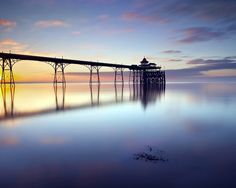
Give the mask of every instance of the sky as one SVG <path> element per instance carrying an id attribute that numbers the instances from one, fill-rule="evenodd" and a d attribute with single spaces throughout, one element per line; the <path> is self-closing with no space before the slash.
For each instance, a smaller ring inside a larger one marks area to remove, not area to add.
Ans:
<path id="1" fill-rule="evenodd" d="M 144 56 L 150 61 L 162 66 L 167 75 L 167 80 L 174 81 L 236 81 L 236 0 L 128 0 L 124 1 L 118 0 L 22 0 L 1 0 L 0 13 L 0 51 L 56 57 L 123 64 L 138 64 Z M 14 72 L 16 81 L 32 82 L 37 81 L 50 81 L 53 76 L 53 69 L 45 63 L 20 61 L 14 65 Z M 81 79 L 87 79 L 85 75 L 77 73 L 88 71 L 86 67 L 69 65 L 66 70 L 66 79 L 71 81 Z M 113 71 L 106 68 L 102 71 Z"/>

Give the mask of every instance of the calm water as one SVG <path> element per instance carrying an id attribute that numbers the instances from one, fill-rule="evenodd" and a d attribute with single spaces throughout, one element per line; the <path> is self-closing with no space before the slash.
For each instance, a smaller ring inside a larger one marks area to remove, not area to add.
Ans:
<path id="1" fill-rule="evenodd" d="M 99 87 L 95 84 L 92 88 L 85 84 L 67 84 L 66 88 L 59 86 L 55 87 L 51 84 L 18 84 L 15 88 L 3 87 L 0 96 L 0 187 L 4 188 L 11 187 L 51 187 L 169 187 L 236 187 L 235 177 L 236 173 L 236 84 L 205 83 L 201 84 L 195 83 L 173 84 L 166 84 L 166 88 L 154 88 L 143 91 L 128 85 L 123 85 L 103 84 Z"/>

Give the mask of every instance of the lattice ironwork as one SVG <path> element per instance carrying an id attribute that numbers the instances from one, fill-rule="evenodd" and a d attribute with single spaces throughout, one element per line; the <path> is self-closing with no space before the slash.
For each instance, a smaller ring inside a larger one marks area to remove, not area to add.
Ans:
<path id="1" fill-rule="evenodd" d="M 56 62 L 58 63 L 52 62 L 44 62 L 50 65 L 52 68 L 53 66 L 54 71 L 53 82 L 54 84 L 58 83 L 62 83 L 66 84 L 65 73 L 65 68 L 70 64 L 63 63 L 63 59 L 62 62 Z"/>
<path id="2" fill-rule="evenodd" d="M 124 80 L 124 68 L 120 68 L 116 67 L 115 69 L 114 67 L 115 72 L 115 76 L 114 83 L 118 82 L 122 82 L 123 84 Z M 120 80 L 118 80 L 118 76 L 120 76 Z"/>
<path id="3" fill-rule="evenodd" d="M 1 60 L 1 65 L 0 63 L 1 69 L 1 84 L 7 84 L 14 85 L 15 83 L 13 71 L 13 66 L 20 60 L 15 59 L 7 58 L 9 59 L 3 58 Z"/>
<path id="4" fill-rule="evenodd" d="M 99 69 L 100 71 L 101 66 L 97 66 L 87 65 L 85 66 L 89 69 L 90 73 L 89 82 L 90 84 L 95 83 L 100 83 L 100 74 Z M 96 80 L 92 79 L 94 78 L 95 75 L 97 78 Z"/>

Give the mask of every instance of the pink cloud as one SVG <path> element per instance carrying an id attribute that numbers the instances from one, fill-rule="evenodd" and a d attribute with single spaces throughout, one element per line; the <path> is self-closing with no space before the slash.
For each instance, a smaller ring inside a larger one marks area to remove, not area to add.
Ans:
<path id="1" fill-rule="evenodd" d="M 29 0 L 29 4 L 30 3 L 34 5 L 37 5 L 50 6 L 54 5 L 56 2 L 56 0 L 39 0 L 41 1 L 37 0 Z"/>
<path id="2" fill-rule="evenodd" d="M 1 40 L 0 41 L 0 49 L 3 51 L 21 52 L 25 50 L 26 49 L 26 45 L 20 43 L 12 39 L 8 38 L 5 39 Z"/>
<path id="3" fill-rule="evenodd" d="M 178 54 L 182 52 L 179 50 L 164 50 L 166 51 L 162 51 L 162 53 L 169 54 Z"/>
<path id="4" fill-rule="evenodd" d="M 159 15 L 155 14 L 156 15 L 145 15 L 138 12 L 127 12 L 125 13 L 121 16 L 124 21 L 136 21 L 151 22 L 165 23 L 169 21 L 167 20 L 169 19 L 163 18 Z"/>
<path id="5" fill-rule="evenodd" d="M 143 19 L 144 18 L 141 14 L 134 12 L 127 12 L 122 15 L 123 20 L 128 21 L 132 21 L 137 19 L 141 19 L 139 18 Z"/>
<path id="6" fill-rule="evenodd" d="M 102 14 L 98 16 L 98 19 L 103 21 L 108 20 L 110 16 L 107 14 Z"/>
<path id="7" fill-rule="evenodd" d="M 16 26 L 16 22 L 10 20 L 4 19 L 0 19 L 0 26 L 7 27 L 12 27 Z"/>
<path id="8" fill-rule="evenodd" d="M 181 30 L 181 31 L 184 35 L 184 37 L 183 38 L 178 40 L 177 42 L 180 43 L 193 43 L 197 42 L 208 41 L 216 39 L 221 39 L 219 38 L 225 37 L 225 33 L 221 31 L 217 31 L 210 29 L 212 28 L 204 27 L 191 27 L 193 28 L 189 28 Z"/>
<path id="9" fill-rule="evenodd" d="M 6 38 L 8 39 L 4 39 L 0 41 L 0 45 L 1 47 L 6 46 L 16 46 L 20 44 L 12 39 Z"/>
<path id="10" fill-rule="evenodd" d="M 8 31 L 9 31 L 14 27 L 16 26 L 16 22 L 11 20 L 5 19 L 0 19 L 0 29 L 3 28 L 3 30 L 7 32 Z"/>
<path id="11" fill-rule="evenodd" d="M 39 20 L 41 21 L 37 21 L 35 24 L 36 26 L 41 28 L 56 27 L 65 27 L 69 25 L 67 24 L 65 24 L 67 23 L 61 20 Z"/>
<path id="12" fill-rule="evenodd" d="M 134 32 L 134 29 L 129 27 L 127 28 L 123 28 L 125 29 L 121 30 L 123 33 L 129 33 Z"/>
<path id="13" fill-rule="evenodd" d="M 117 35 L 121 34 L 130 33 L 134 32 L 134 29 L 130 27 L 126 27 L 128 28 L 114 29 L 108 29 L 104 31 L 103 30 L 103 34 L 110 35 Z"/>
<path id="14" fill-rule="evenodd" d="M 89 0 L 93 3 L 106 3 L 104 4 L 108 3 L 112 3 L 116 0 Z"/>
<path id="15" fill-rule="evenodd" d="M 75 31 L 71 33 L 73 34 L 71 35 L 80 36 L 81 34 L 81 32 L 79 31 Z"/>

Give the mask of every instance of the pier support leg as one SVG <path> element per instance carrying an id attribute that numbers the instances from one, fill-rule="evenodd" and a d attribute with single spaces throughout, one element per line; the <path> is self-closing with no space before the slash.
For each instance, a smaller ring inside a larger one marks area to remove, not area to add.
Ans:
<path id="1" fill-rule="evenodd" d="M 13 68 L 14 64 L 18 61 L 8 58 L 10 59 L 4 59 L 4 57 L 1 61 L 1 69 L 2 73 L 1 80 L 1 84 L 6 84 L 15 85 L 13 70 Z"/>
<path id="2" fill-rule="evenodd" d="M 116 85 L 117 79 L 117 69 L 115 69 L 115 78 L 114 82 Z"/>
<path id="3" fill-rule="evenodd" d="M 139 70 L 137 70 L 137 76 L 136 80 L 137 78 L 137 83 L 140 83 L 141 79 L 141 71 Z"/>
<path id="4" fill-rule="evenodd" d="M 91 66 L 90 73 L 90 78 L 89 83 L 92 84 L 92 80 L 93 74 L 92 68 Z"/>
<path id="5" fill-rule="evenodd" d="M 55 63 L 54 68 L 53 66 L 54 70 L 54 84 L 61 83 L 66 84 L 65 73 L 65 69 L 66 65 L 63 63 Z"/>
<path id="6" fill-rule="evenodd" d="M 132 74 L 133 78 L 133 83 L 136 83 L 134 84 L 139 83 L 141 82 L 141 74 L 140 70 L 133 70 L 133 76 Z"/>
<path id="7" fill-rule="evenodd" d="M 129 71 L 129 83 L 130 85 L 132 72 L 130 69 Z"/>
<path id="8" fill-rule="evenodd" d="M 115 73 L 115 78 L 114 83 L 116 84 L 118 82 L 117 77 L 118 76 L 120 75 L 121 78 L 120 83 L 121 81 L 123 85 L 124 81 L 124 73 L 123 75 L 124 68 L 120 68 L 116 67 L 115 69 L 114 67 Z"/>
<path id="9" fill-rule="evenodd" d="M 166 84 L 166 80 L 165 71 L 163 71 L 163 74 L 164 84 Z"/>
<path id="10" fill-rule="evenodd" d="M 100 72 L 99 71 L 101 67 L 99 66 L 94 66 L 90 65 L 92 66 L 87 66 L 89 69 L 90 73 L 90 77 L 89 82 L 90 84 L 95 83 L 101 84 L 100 83 Z M 95 81 L 93 80 L 93 76 L 96 75 L 97 76 L 97 80 Z"/>
<path id="11" fill-rule="evenodd" d="M 133 70 L 133 76 L 132 74 L 133 78 L 133 83 L 135 83 L 135 70 Z"/>

